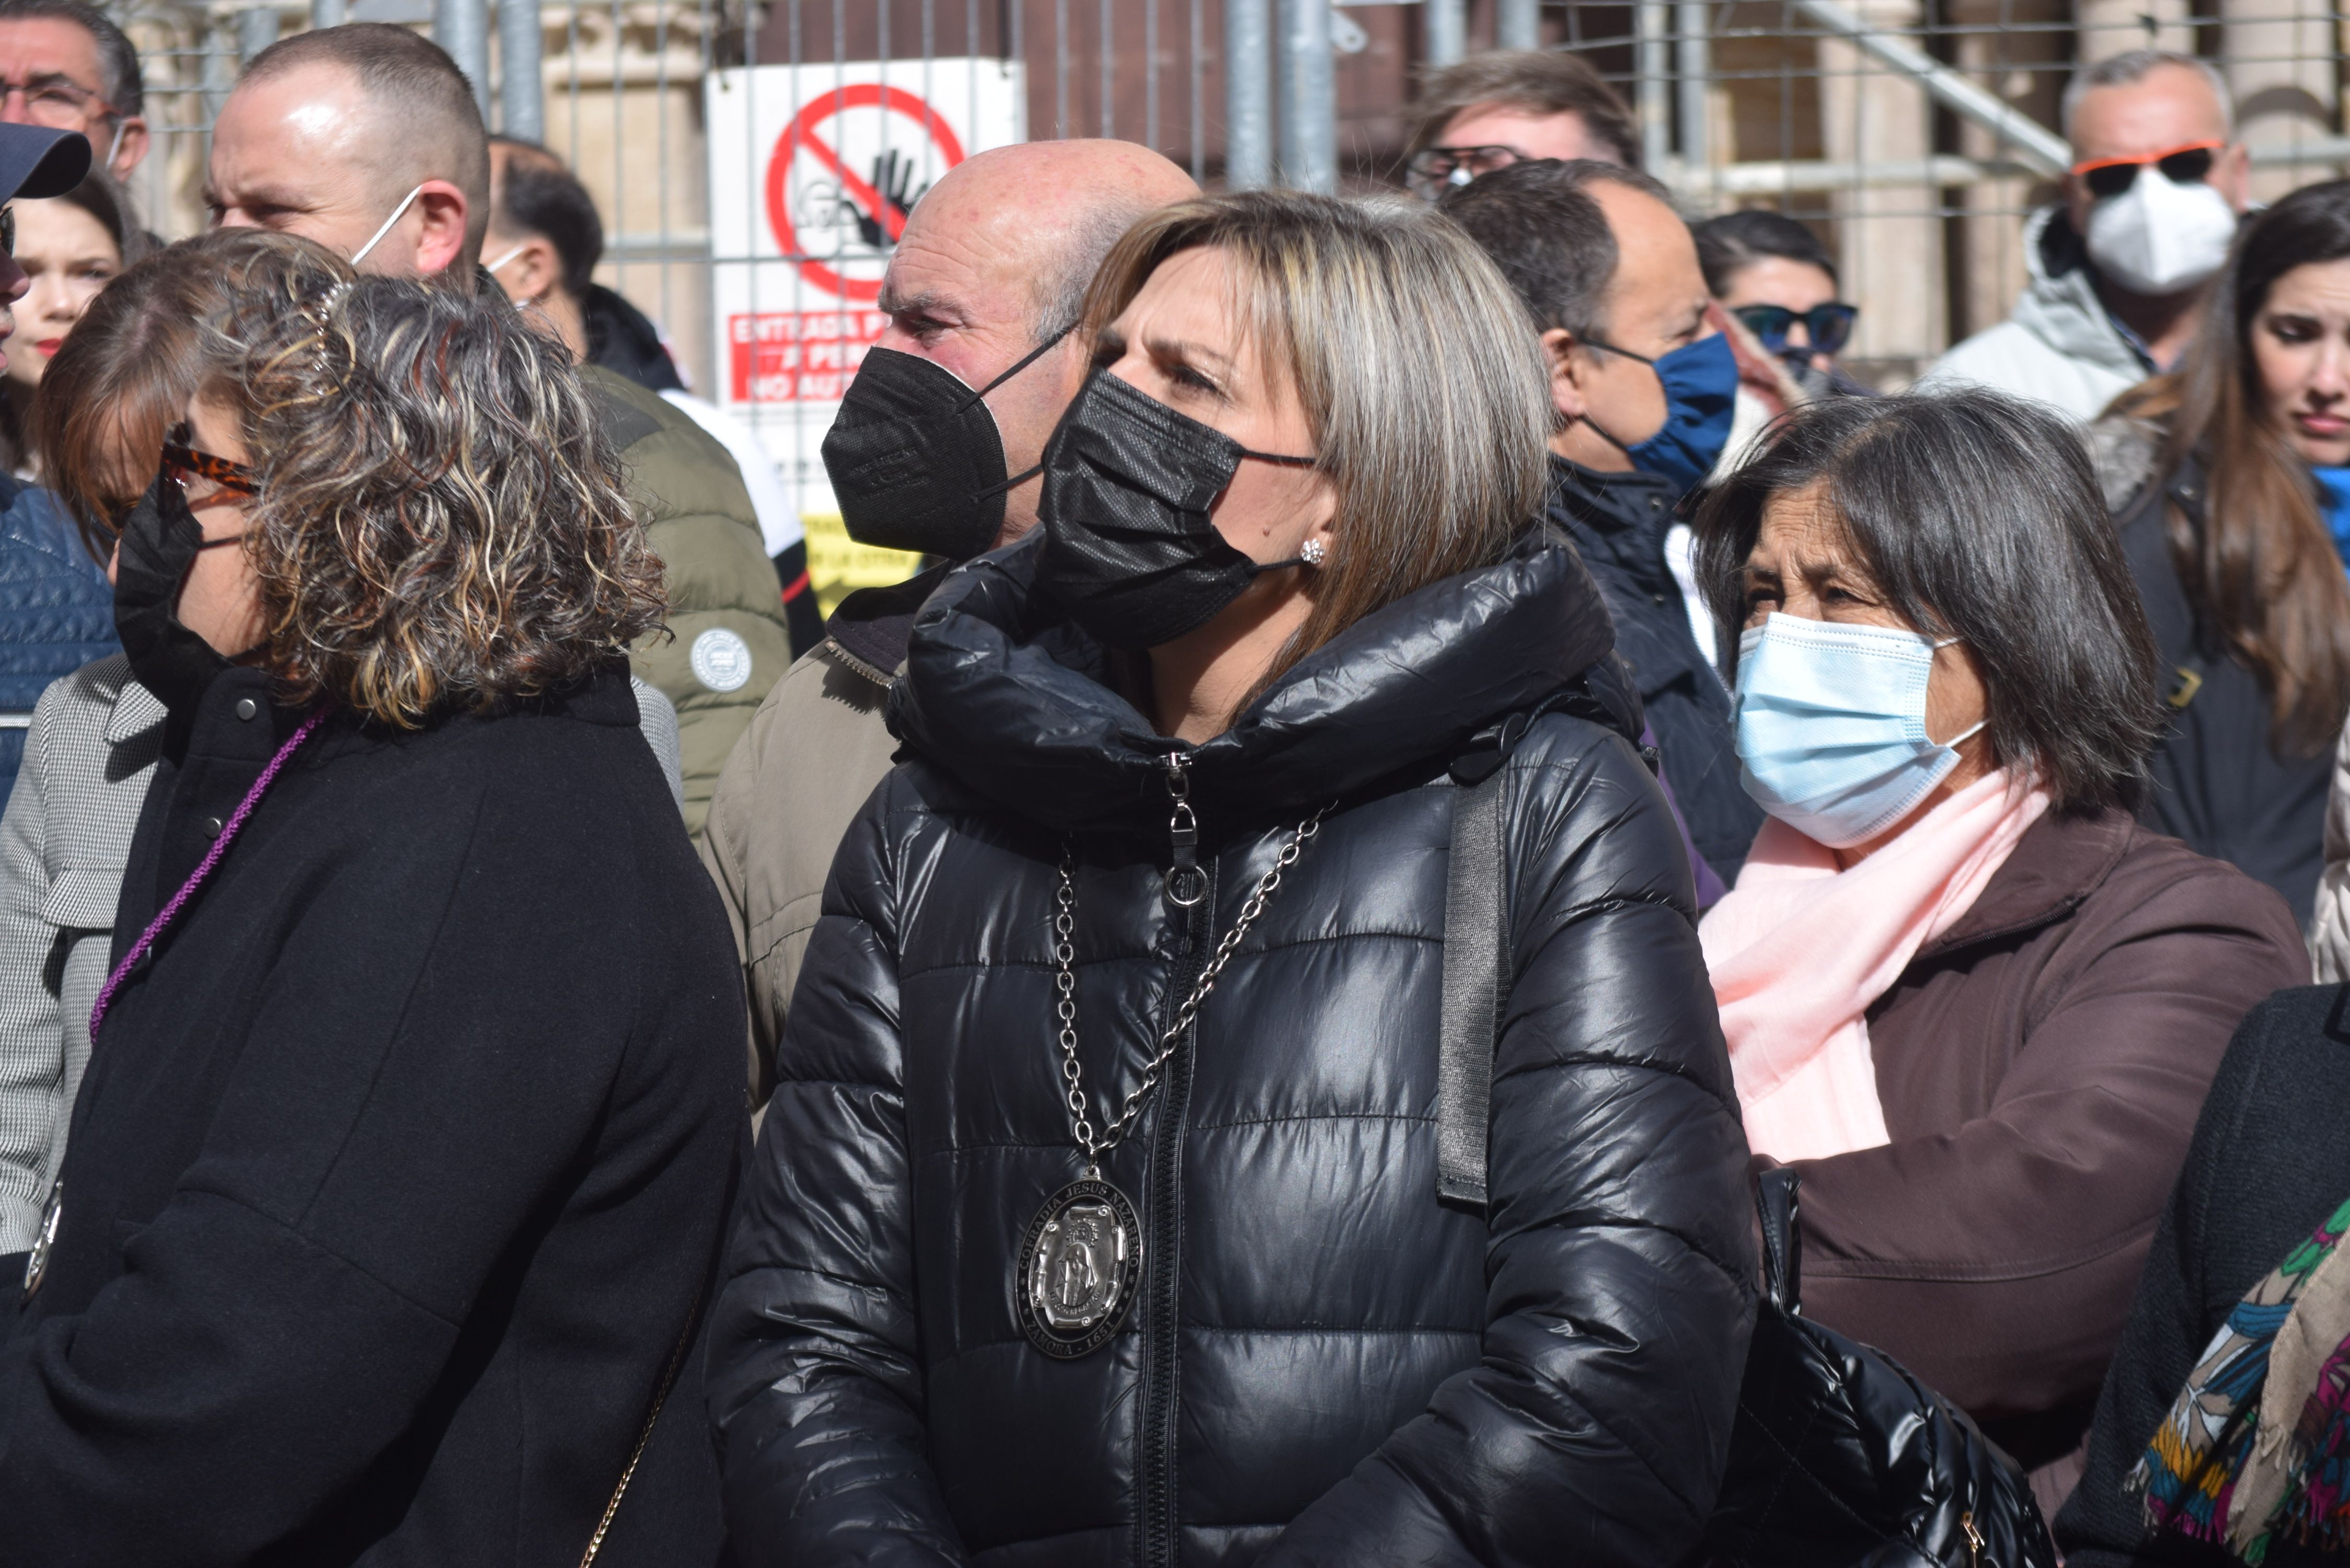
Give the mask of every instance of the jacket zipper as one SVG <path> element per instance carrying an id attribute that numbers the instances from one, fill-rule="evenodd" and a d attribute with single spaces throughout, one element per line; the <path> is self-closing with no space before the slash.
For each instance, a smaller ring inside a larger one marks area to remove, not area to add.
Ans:
<path id="1" fill-rule="evenodd" d="M 1138 1563 L 1144 1568 L 1173 1568 L 1177 1556 L 1178 1419 L 1181 1138 L 1188 1114 L 1197 1030 L 1196 1020 L 1167 1065 L 1152 1127 L 1145 1217 L 1144 1345 L 1139 1416 Z M 1198 864 L 1197 826 L 1188 801 L 1188 755 L 1171 752 L 1164 761 L 1170 803 L 1170 863 L 1165 884 L 1168 899 L 1183 916 L 1187 942 L 1175 960 L 1164 1006 L 1169 1017 L 1189 993 L 1212 946 L 1212 869 Z"/>
<path id="2" fill-rule="evenodd" d="M 892 677 L 877 667 L 851 653 L 835 639 L 827 637 L 823 644 L 839 662 L 853 672 L 871 681 L 881 688 L 885 695 L 893 683 Z"/>

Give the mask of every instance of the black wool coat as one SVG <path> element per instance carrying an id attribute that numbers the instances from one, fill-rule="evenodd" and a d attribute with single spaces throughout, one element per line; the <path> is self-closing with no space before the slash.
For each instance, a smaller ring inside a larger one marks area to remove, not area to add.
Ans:
<path id="1" fill-rule="evenodd" d="M 2230 1046 L 2199 1117 L 2183 1172 L 2156 1231 L 2127 1325 L 2106 1379 L 2089 1443 L 2086 1472 L 2054 1523 L 2070 1568 L 2241 1568 L 2230 1552 L 2168 1532 L 2147 1533 L 2141 1499 L 2123 1485 L 2217 1329 L 2238 1303 L 2350 1195 L 2350 987 L 2325 986 L 2281 991 L 2247 1015 Z M 2342 1558 L 2281 1538 L 2267 1556 L 2268 1568 L 2339 1568 Z"/>
<path id="2" fill-rule="evenodd" d="M 1539 529 L 1506 562 L 1430 587 L 1365 619 L 1283 676 L 1226 733 L 1195 747 L 1157 734 L 1031 587 L 1035 539 L 956 570 L 920 612 L 892 718 L 911 755 L 871 797 L 839 852 L 794 1001 L 712 1334 L 711 1388 L 735 1545 L 744 1561 L 794 1564 L 1223 1565 L 1660 1564 L 1692 1547 L 1718 1488 L 1753 1305 L 1744 1138 L 1693 923 L 1690 869 L 1664 799 L 1635 749 L 1637 703 L 1603 704 L 1605 613 L 1573 548 Z M 1095 1126 L 1138 1084 L 1162 1027 L 1303 817 L 1331 809 L 1245 935 L 1103 1175 L 1135 1201 L 1144 1238 L 1135 1309 L 1111 1340 L 1080 1360 L 1047 1360 L 1014 1319 L 1014 1259 L 1039 1205 L 1081 1172 L 1060 1081 L 1052 927 L 1063 846 L 1072 853 L 1078 1053 Z M 1439 1016 L 1454 760 L 1483 727 L 1556 701 L 1507 755 L 1503 836 L 1513 970 L 1490 1103 L 1490 1214 L 1440 1204 L 1436 1192 Z M 1169 898 L 1169 753 L 1184 757 L 1211 888 L 1188 913 Z"/>
<path id="3" fill-rule="evenodd" d="M 1549 515 L 1584 556 L 1614 621 L 1617 651 L 1633 674 L 1669 784 L 1688 827 L 1691 844 L 1726 885 L 1734 883 L 1765 815 L 1742 786 L 1734 735 L 1735 706 L 1707 650 L 1695 639 L 1664 552 L 1665 537 L 1675 519 L 1676 487 L 1669 480 L 1642 472 L 1603 473 L 1553 456 Z"/>
<path id="4" fill-rule="evenodd" d="M 106 1015 L 75 1109 L 55 1251 L 0 1352 L 0 1564 L 576 1564 L 620 1475 L 714 1262 L 744 1129 L 740 1056 L 744 1021 L 727 924 L 638 723 L 624 670 L 572 691 L 492 718 L 454 717 L 401 734 L 330 716 L 279 776 L 214 873 Z M 264 676 L 238 669 L 214 680 L 153 784 L 127 863 L 116 942 L 119 954 L 185 878 L 299 715 L 271 706 Z M 718 1551 L 716 1480 L 690 1370 L 671 1399 L 616 1521 L 604 1562 L 708 1563 Z"/>

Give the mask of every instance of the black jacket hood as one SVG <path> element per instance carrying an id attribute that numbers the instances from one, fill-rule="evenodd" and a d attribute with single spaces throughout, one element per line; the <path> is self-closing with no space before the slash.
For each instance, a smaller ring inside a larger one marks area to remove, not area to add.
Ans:
<path id="1" fill-rule="evenodd" d="M 1223 733 L 1196 747 L 1162 735 L 1109 683 L 1107 654 L 1063 618 L 1056 605 L 1034 586 L 1038 534 L 951 572 L 916 618 L 904 677 L 890 695 L 889 724 L 906 746 L 982 796 L 1055 830 L 1159 828 L 1166 812 L 1165 756 L 1188 752 L 1192 795 L 1204 821 L 1260 822 L 1352 793 L 1417 765 L 1434 766 L 1477 747 L 1480 731 L 1582 691 L 1596 716 L 1635 740 L 1640 732 L 1639 702 L 1615 660 L 1609 616 L 1579 555 L 1554 527 L 1530 526 L 1502 562 L 1434 583 L 1367 617 L 1291 669 Z"/>

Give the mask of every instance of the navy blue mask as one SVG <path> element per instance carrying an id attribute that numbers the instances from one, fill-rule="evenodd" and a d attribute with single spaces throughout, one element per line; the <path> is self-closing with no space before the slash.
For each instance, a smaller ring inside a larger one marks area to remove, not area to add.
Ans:
<path id="1" fill-rule="evenodd" d="M 1638 469 L 1670 479 L 1685 493 L 1705 479 L 1718 462 L 1730 433 L 1740 371 L 1727 337 L 1717 333 L 1653 359 L 1591 339 L 1591 348 L 1620 354 L 1651 366 L 1658 377 L 1667 400 L 1667 417 L 1658 432 L 1637 444 L 1626 445 L 1586 413 L 1583 421 L 1603 438 L 1625 452 Z"/>

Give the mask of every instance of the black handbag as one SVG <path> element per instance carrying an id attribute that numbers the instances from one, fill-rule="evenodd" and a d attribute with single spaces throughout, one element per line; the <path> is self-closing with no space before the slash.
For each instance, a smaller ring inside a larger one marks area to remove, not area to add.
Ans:
<path id="1" fill-rule="evenodd" d="M 1702 1546 L 1691 1563 L 1705 1568 L 2056 1568 L 2058 1555 L 2022 1469 L 1965 1416 L 1890 1357 L 1801 1316 L 1797 1173 L 1783 1168 L 1764 1172 L 1756 1186 L 1763 1249 L 1764 1285 L 1740 1395 L 1727 1472 Z"/>
<path id="2" fill-rule="evenodd" d="M 1742 1383 L 1724 1481 L 1700 1547 L 1683 1568 L 2057 1568 L 2057 1552 L 2022 1469 L 1964 1415 L 1890 1357 L 1801 1317 L 1797 1173 L 1782 1168 L 1762 1174 L 1755 1190 L 1763 1245 L 1764 1287 Z M 1438 1199 L 1482 1210 L 1487 1202 L 1488 1117 L 1493 1053 L 1510 981 L 1503 762 L 1527 725 L 1514 717 L 1492 736 L 1499 743 L 1456 762 L 1442 972 L 1438 1121 Z"/>

